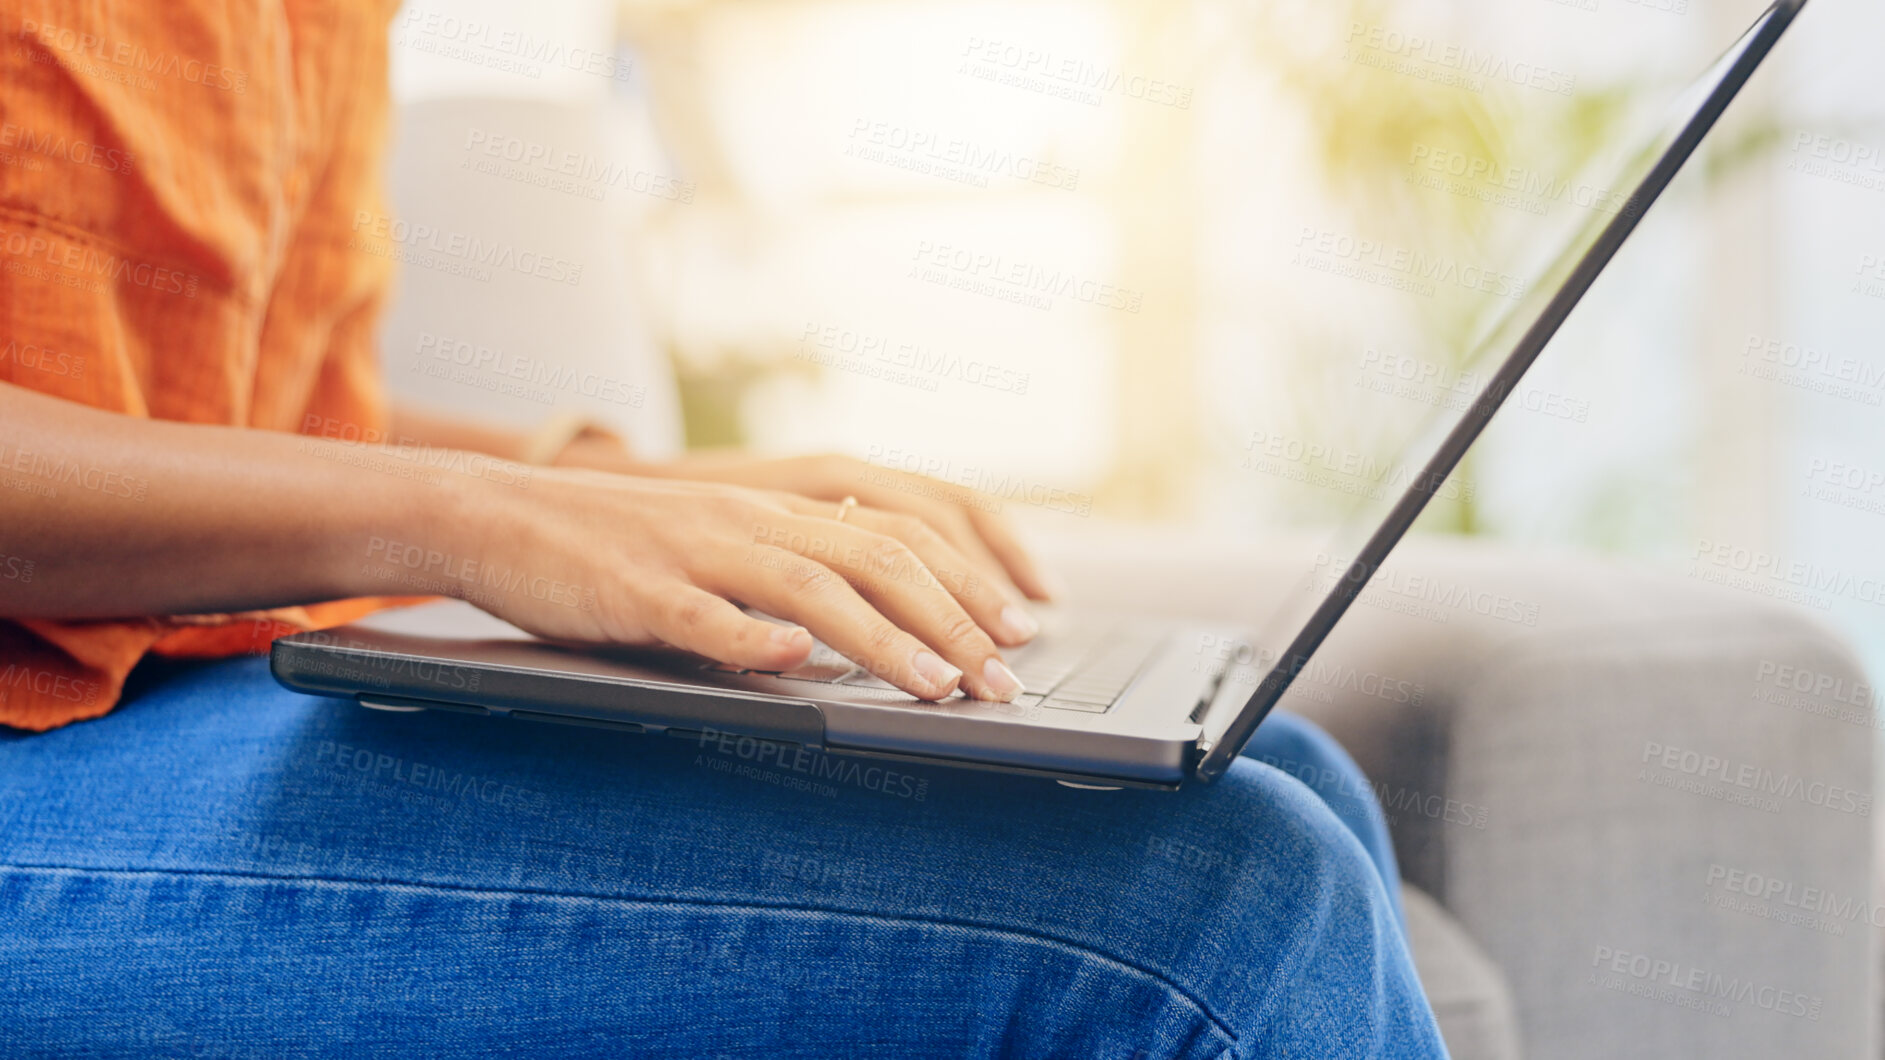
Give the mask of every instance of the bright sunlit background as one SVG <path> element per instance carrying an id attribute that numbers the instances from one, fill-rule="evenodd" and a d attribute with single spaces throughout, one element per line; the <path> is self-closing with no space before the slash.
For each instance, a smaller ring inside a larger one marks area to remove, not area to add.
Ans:
<path id="1" fill-rule="evenodd" d="M 1404 474 L 1405 444 L 1434 411 L 1460 407 L 1485 379 L 1462 355 L 1478 329 L 1512 302 L 1554 234 L 1623 194 L 1586 166 L 1651 121 L 1763 8 L 1762 0 L 1068 0 L 1046 3 L 806 0 L 516 4 L 459 1 L 404 10 L 393 28 L 396 91 L 403 104 L 486 96 L 548 101 L 592 117 L 602 139 L 567 164 L 560 185 L 625 252 L 625 267 L 584 281 L 622 315 L 624 357 L 671 364 L 692 445 L 740 443 L 771 451 L 835 450 L 989 489 L 1034 522 L 1116 518 L 1252 533 L 1325 523 L 1372 486 Z M 1885 673 L 1885 63 L 1885 9 L 1870 0 L 1817 0 L 1516 394 L 1425 529 L 1600 551 L 1798 602 L 1846 630 Z M 553 168 L 521 158 L 489 186 L 557 183 Z M 523 398 L 507 414 L 527 422 L 547 403 Z M 667 386 L 657 373 L 622 363 L 610 369 Z"/>

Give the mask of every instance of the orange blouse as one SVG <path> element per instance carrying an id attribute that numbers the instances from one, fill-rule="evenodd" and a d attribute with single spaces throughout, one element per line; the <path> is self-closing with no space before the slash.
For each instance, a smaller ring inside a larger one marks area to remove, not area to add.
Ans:
<path id="1" fill-rule="evenodd" d="M 132 416 L 288 431 L 337 422 L 377 430 L 386 418 L 373 336 L 391 272 L 385 247 L 358 218 L 384 215 L 381 175 L 387 120 L 386 32 L 394 0 L 262 0 L 250 3 L 168 0 L 102 4 L 76 0 L 7 0 L 0 17 L 0 381 Z M 38 731 L 104 713 L 116 704 L 128 672 L 147 652 L 202 657 L 261 651 L 279 634 L 349 621 L 385 602 L 363 599 L 239 616 L 175 616 L 92 622 L 0 621 L 0 723 Z M 0 488 L 44 493 L 82 485 L 0 446 Z M 31 557 L 12 556 L 0 525 L 0 577 L 32 577 Z M 143 502 L 138 484 L 120 482 L 125 503 Z"/>

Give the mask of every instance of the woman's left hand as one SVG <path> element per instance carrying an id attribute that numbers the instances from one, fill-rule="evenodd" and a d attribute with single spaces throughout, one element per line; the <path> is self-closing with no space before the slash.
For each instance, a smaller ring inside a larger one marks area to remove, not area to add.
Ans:
<path id="1" fill-rule="evenodd" d="M 864 507 L 916 517 L 974 565 L 981 576 L 1041 602 L 1055 597 L 1047 578 L 1000 511 L 1000 502 L 975 490 L 837 455 L 762 459 L 735 452 L 694 454 L 666 464 L 635 461 L 623 445 L 611 438 L 579 439 L 556 461 L 559 465 L 585 467 L 635 475 L 717 482 L 788 492 L 838 505 L 845 497 L 854 497 Z"/>

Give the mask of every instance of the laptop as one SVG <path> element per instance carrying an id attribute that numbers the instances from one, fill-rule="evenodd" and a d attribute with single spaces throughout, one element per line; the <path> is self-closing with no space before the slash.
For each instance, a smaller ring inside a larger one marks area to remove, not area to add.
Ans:
<path id="1" fill-rule="evenodd" d="M 1028 691 L 1013 703 L 988 703 L 960 696 L 933 703 L 908 696 L 820 644 L 804 667 L 781 673 L 742 671 L 675 651 L 577 648 L 540 641 L 460 601 L 384 613 L 353 625 L 279 639 L 272 648 L 271 672 L 286 688 L 390 711 L 446 711 L 718 743 L 733 740 L 786 757 L 806 748 L 832 755 L 1026 774 L 1076 787 L 1176 789 L 1189 781 L 1210 782 L 1227 769 L 1434 496 L 1443 494 L 1458 463 L 1586 292 L 1805 4 L 1805 0 L 1779 0 L 1680 98 L 1671 117 L 1632 155 L 1611 207 L 1587 212 L 1564 249 L 1478 345 L 1485 363 L 1498 364 L 1465 407 L 1443 410 L 1429 438 L 1440 439 L 1392 504 L 1348 562 L 1315 573 L 1270 603 L 1268 622 L 1252 628 L 1049 609 L 1033 642 L 1004 654 Z"/>

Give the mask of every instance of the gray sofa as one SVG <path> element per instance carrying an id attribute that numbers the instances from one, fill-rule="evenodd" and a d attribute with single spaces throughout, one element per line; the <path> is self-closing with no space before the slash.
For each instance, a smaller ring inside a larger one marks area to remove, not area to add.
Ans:
<path id="1" fill-rule="evenodd" d="M 1873 895 L 1873 719 L 1861 670 L 1839 639 L 1801 613 L 1745 593 L 1581 557 L 1516 554 L 1482 542 L 1413 541 L 1390 569 L 1520 605 L 1484 609 L 1537 620 L 1483 618 L 1471 607 L 1413 616 L 1374 603 L 1354 608 L 1285 703 L 1333 731 L 1368 773 L 1387 807 L 1404 881 L 1411 947 L 1449 1045 L 1457 1058 L 1876 1057 L 1877 933 L 1885 918 Z M 1248 621 L 1282 576 L 1276 547 L 1111 532 L 1057 539 L 1051 551 L 1083 603 Z"/>

